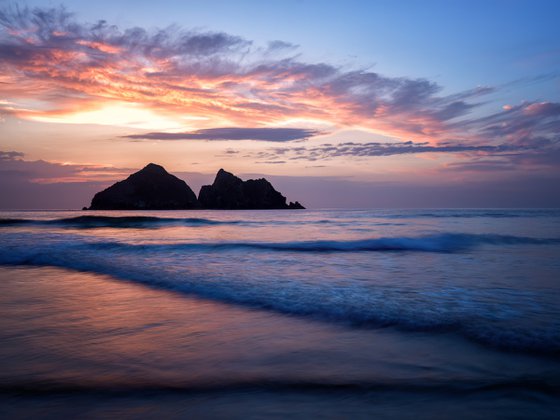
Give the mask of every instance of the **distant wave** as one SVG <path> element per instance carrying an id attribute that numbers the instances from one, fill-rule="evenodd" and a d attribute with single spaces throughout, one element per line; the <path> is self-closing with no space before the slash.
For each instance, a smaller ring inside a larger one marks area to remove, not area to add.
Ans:
<path id="1" fill-rule="evenodd" d="M 94 248 L 105 249 L 116 248 L 134 250 L 224 250 L 247 249 L 271 251 L 315 252 L 413 251 L 450 253 L 468 250 L 481 245 L 543 245 L 560 243 L 560 238 L 537 238 L 507 235 L 487 234 L 443 233 L 437 234 L 413 237 L 387 237 L 342 241 L 326 240 L 310 241 L 274 242 L 227 242 L 205 243 L 138 244 L 131 244 L 120 242 L 95 242 L 86 244 Z M 15 226 L 28 224 L 39 225 L 61 225 L 86 228 L 103 227 L 116 227 L 137 228 L 147 225 L 151 226 L 155 224 L 207 225 L 222 224 L 239 224 L 244 222 L 236 221 L 218 221 L 200 218 L 165 218 L 137 216 L 129 217 L 82 216 L 73 218 L 40 221 L 24 219 L 0 219 L 0 226 Z"/>
<path id="2" fill-rule="evenodd" d="M 0 219 L 0 227 L 19 226 L 23 225 L 44 226 L 56 226 L 78 228 L 150 228 L 162 226 L 178 225 L 193 226 L 207 225 L 228 224 L 239 224 L 239 221 L 221 221 L 202 218 L 169 218 L 145 216 L 107 216 L 87 215 L 68 218 L 45 220 L 21 219 Z"/>
<path id="3" fill-rule="evenodd" d="M 388 213 L 374 214 L 373 217 L 396 219 L 431 218 L 517 218 L 552 217 L 560 217 L 560 210 L 556 209 L 534 209 L 520 210 L 516 209 L 510 210 L 494 210 L 490 209 L 486 210 L 456 210 L 451 209 L 447 210 L 426 211 L 424 210 L 412 211 L 404 211 L 397 213 Z"/>
<path id="4" fill-rule="evenodd" d="M 512 210 L 451 210 L 424 211 L 380 212 L 373 210 L 366 213 L 351 213 L 352 220 L 348 220 L 339 218 L 311 220 L 255 220 L 248 219 L 230 220 L 221 220 L 192 217 L 183 218 L 179 217 L 128 216 L 84 215 L 75 217 L 43 220 L 34 219 L 0 218 L 0 228 L 23 226 L 74 228 L 74 229 L 121 228 L 154 229 L 171 226 L 186 226 L 191 227 L 215 225 L 293 225 L 308 224 L 313 225 L 360 226 L 402 226 L 406 224 L 397 222 L 399 220 L 433 218 L 510 218 L 533 217 L 560 217 L 560 209 Z M 382 222 L 378 219 L 394 219 L 396 222 Z"/>
<path id="5" fill-rule="evenodd" d="M 0 218 L 0 228 L 16 227 L 21 226 L 46 227 L 55 227 L 79 229 L 111 228 L 118 229 L 120 228 L 153 229 L 172 226 L 184 226 L 191 227 L 215 225 L 265 225 L 286 226 L 303 224 L 320 225 L 325 225 L 352 226 L 354 222 L 327 219 L 303 221 L 283 220 L 267 220 L 263 221 L 253 220 L 219 220 L 203 218 L 181 218 L 146 216 L 111 216 L 85 215 L 70 218 L 52 219 L 43 220 L 33 219 Z M 376 226 L 402 226 L 404 223 L 376 222 L 371 221 L 367 225 Z"/>
<path id="6" fill-rule="evenodd" d="M 487 234 L 442 233 L 415 237 L 385 237 L 369 239 L 342 241 L 327 240 L 317 241 L 265 242 L 231 242 L 197 243 L 147 244 L 133 244 L 118 242 L 101 242 L 91 243 L 86 246 L 101 249 L 119 249 L 132 251 L 139 250 L 148 251 L 152 250 L 181 251 L 199 251 L 249 249 L 271 251 L 317 253 L 328 252 L 359 252 L 406 251 L 452 253 L 468 250 L 481 245 L 537 245 L 560 244 L 560 238 L 536 238 L 516 236 Z"/>
<path id="7" fill-rule="evenodd" d="M 508 394 L 518 391 L 526 391 L 537 392 L 554 396 L 558 394 L 558 383 L 538 377 L 525 377 L 521 378 L 477 380 L 471 379 L 461 379 L 454 377 L 453 380 L 412 380 L 408 379 L 396 380 L 346 381 L 326 378 L 320 381 L 301 379 L 294 380 L 286 379 L 257 379 L 241 380 L 237 379 L 216 381 L 187 381 L 183 383 L 175 381 L 147 381 L 137 380 L 133 382 L 111 380 L 107 382 L 96 382 L 92 383 L 67 381 L 12 381 L 8 383 L 0 383 L 0 395 L 41 396 L 68 394 L 123 396 L 170 394 L 198 394 L 228 392 L 307 392 L 345 393 L 399 392 L 429 394 L 456 395 L 492 392 L 500 392 Z"/>

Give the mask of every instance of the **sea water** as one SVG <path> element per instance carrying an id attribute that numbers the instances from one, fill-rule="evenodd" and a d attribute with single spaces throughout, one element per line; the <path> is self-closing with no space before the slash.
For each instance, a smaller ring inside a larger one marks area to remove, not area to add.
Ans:
<path id="1" fill-rule="evenodd" d="M 242 417 L 297 416 L 419 418 L 473 417 L 484 418 L 556 418 L 560 413 L 560 210 L 536 209 L 195 211 L 121 212 L 4 212 L 0 214 L 0 404 L 7 415 L 159 416 Z"/>

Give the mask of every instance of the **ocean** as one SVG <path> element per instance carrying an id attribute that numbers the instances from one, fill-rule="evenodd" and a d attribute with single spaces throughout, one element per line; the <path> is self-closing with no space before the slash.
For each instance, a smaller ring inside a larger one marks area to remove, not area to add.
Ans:
<path id="1" fill-rule="evenodd" d="M 560 418 L 560 209 L 409 209 L 403 210 L 167 211 L 140 212 L 14 211 L 0 213 L 0 418 L 412 418 L 417 419 L 456 418 Z"/>

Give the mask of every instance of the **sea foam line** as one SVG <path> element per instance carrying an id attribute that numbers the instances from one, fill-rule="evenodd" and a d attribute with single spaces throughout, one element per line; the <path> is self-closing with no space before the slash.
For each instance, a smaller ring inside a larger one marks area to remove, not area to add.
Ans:
<path id="1" fill-rule="evenodd" d="M 442 234 L 417 237 L 381 238 L 359 241 L 324 241 L 277 243 L 137 244 L 93 241 L 81 235 L 8 233 L 0 244 L 0 264 L 9 265 L 54 266 L 103 274 L 157 288 L 176 291 L 214 300 L 289 314 L 345 323 L 358 326 L 379 327 L 394 326 L 405 330 L 420 331 L 454 331 L 477 342 L 495 347 L 560 356 L 560 339 L 557 307 L 549 302 L 542 306 L 544 297 L 533 296 L 524 292 L 517 296 L 508 291 L 507 305 L 502 305 L 505 312 L 500 313 L 494 304 L 487 304 L 507 292 L 484 289 L 462 290 L 437 290 L 414 286 L 412 290 L 398 284 L 390 287 L 374 286 L 349 278 L 342 284 L 283 275 L 281 270 L 246 276 L 243 266 L 247 248 L 269 251 L 314 253 L 318 252 L 381 251 L 426 251 L 447 253 L 482 244 L 506 245 L 529 244 L 533 245 L 558 244 L 560 239 L 544 239 L 497 235 Z M 534 311 L 543 312 L 541 325 L 533 327 L 510 323 L 507 311 L 510 306 L 517 308 L 521 321 L 523 311 L 532 316 Z M 275 268 L 282 261 L 298 261 L 279 254 L 274 259 Z M 221 270 L 205 269 L 209 261 Z M 263 269 L 271 269 L 263 259 Z M 449 298 L 455 302 L 449 307 Z M 503 324 L 499 316 L 505 316 Z"/>
<path id="2" fill-rule="evenodd" d="M 537 238 L 507 235 L 485 234 L 441 233 L 442 234 L 427 235 L 415 237 L 387 237 L 342 241 L 328 240 L 308 241 L 272 242 L 232 242 L 198 243 L 146 244 L 134 244 L 118 242 L 99 242 L 86 244 L 87 246 L 100 249 L 119 249 L 133 251 L 185 251 L 240 250 L 247 249 L 267 251 L 302 252 L 310 253 L 331 252 L 363 252 L 402 251 L 432 252 L 449 253 L 464 251 L 483 245 L 541 245 L 560 244 L 560 238 Z"/>

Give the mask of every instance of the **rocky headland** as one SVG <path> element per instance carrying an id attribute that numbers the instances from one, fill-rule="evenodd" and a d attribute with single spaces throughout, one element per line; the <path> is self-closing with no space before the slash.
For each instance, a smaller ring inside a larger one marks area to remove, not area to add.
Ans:
<path id="1" fill-rule="evenodd" d="M 244 181 L 223 169 L 219 170 L 212 185 L 203 186 L 200 191 L 198 199 L 186 182 L 167 172 L 162 166 L 151 163 L 144 168 L 125 179 L 96 194 L 93 198 L 89 210 L 174 210 L 197 209 L 244 210 L 257 209 L 305 209 L 299 202 L 286 204 L 286 198 L 280 192 L 276 191 L 270 182 L 263 178 Z"/>
<path id="2" fill-rule="evenodd" d="M 151 163 L 141 170 L 131 175 L 125 179 L 94 195 L 89 210 L 172 210 L 200 208 L 196 195 L 184 181 L 167 172 L 162 166 Z"/>
<path id="3" fill-rule="evenodd" d="M 212 185 L 203 186 L 200 191 L 198 199 L 201 206 L 207 209 L 229 209 L 233 210 L 240 209 L 304 209 L 298 202 L 286 204 L 286 198 L 280 192 L 276 191 L 270 182 L 263 178 L 244 181 L 231 173 L 221 169 L 218 172 Z"/>

